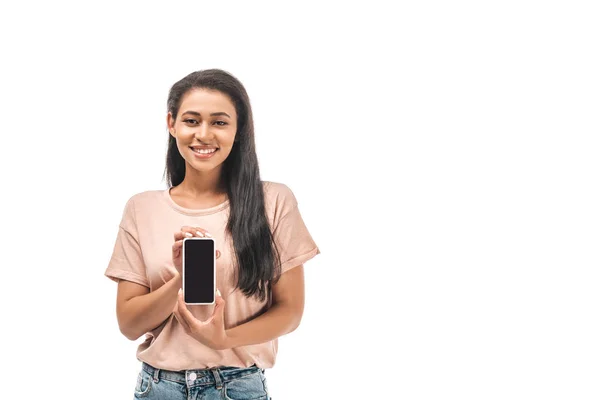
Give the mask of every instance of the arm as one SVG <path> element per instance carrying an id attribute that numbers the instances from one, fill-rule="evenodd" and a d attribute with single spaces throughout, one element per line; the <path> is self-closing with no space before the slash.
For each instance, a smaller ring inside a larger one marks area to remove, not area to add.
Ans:
<path id="1" fill-rule="evenodd" d="M 273 305 L 268 311 L 254 319 L 233 328 L 227 330 L 226 334 L 228 338 L 226 348 L 230 348 L 267 342 L 284 335 L 293 331 L 299 326 L 302 316 L 304 308 L 304 280 L 303 265 L 300 265 L 282 274 L 281 278 L 273 287 Z"/>
<path id="2" fill-rule="evenodd" d="M 181 286 L 181 276 L 177 273 L 173 278 L 158 289 L 152 292 L 145 286 L 125 280 L 121 280 L 118 285 L 117 302 L 117 317 L 120 330 L 127 338 L 133 341 L 137 339 L 145 333 L 150 331 L 158 326 L 171 315 L 177 301 L 177 295 L 178 291 Z"/>

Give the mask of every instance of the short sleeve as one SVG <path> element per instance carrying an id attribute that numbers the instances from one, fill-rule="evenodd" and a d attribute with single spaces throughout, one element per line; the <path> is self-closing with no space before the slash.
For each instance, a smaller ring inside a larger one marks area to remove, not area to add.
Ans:
<path id="1" fill-rule="evenodd" d="M 138 239 L 137 230 L 135 222 L 135 213 L 134 198 L 128 200 L 124 209 L 112 254 L 108 265 L 105 271 L 105 276 L 116 282 L 123 280 L 131 281 L 150 288 L 146 274 L 146 270 L 143 259 Z"/>
<path id="2" fill-rule="evenodd" d="M 312 237 L 303 219 L 295 197 L 289 188 L 285 187 L 285 192 L 283 200 L 286 204 L 281 207 L 287 211 L 276 223 L 274 231 L 274 239 L 280 254 L 282 274 L 295 267 L 305 263 L 321 252 Z"/>

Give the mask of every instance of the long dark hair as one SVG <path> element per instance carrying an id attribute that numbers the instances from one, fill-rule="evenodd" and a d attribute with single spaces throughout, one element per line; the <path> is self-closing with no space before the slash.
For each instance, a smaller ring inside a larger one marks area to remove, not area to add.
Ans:
<path id="1" fill-rule="evenodd" d="M 265 208 L 263 184 L 260 178 L 259 168 L 255 145 L 253 117 L 248 94 L 240 81 L 227 72 L 219 69 L 208 69 L 191 73 L 173 85 L 169 93 L 167 105 L 168 112 L 176 119 L 184 95 L 193 89 L 200 88 L 216 90 L 228 96 L 234 104 L 237 115 L 237 128 L 236 137 L 231 151 L 224 163 L 221 177 L 229 198 L 230 213 L 226 229 L 233 239 L 234 251 L 234 262 L 237 267 L 237 287 L 248 297 L 255 296 L 262 301 L 266 298 L 268 281 L 276 282 L 280 278 L 281 268 L 279 253 L 272 234 Z M 175 138 L 169 134 L 165 173 L 170 186 L 180 185 L 185 176 L 186 163 L 178 150 Z"/>

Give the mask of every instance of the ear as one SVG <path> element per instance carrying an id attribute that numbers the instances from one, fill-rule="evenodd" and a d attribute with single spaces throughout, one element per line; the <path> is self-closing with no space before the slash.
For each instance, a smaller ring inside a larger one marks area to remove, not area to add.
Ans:
<path id="1" fill-rule="evenodd" d="M 171 136 L 175 137 L 175 131 L 174 126 L 175 120 L 172 115 L 169 111 L 166 118 L 167 122 L 167 127 Z"/>

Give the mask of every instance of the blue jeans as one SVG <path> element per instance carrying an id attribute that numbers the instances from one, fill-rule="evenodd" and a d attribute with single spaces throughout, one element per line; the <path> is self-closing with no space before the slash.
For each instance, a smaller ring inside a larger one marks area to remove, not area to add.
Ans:
<path id="1" fill-rule="evenodd" d="M 272 400 L 268 393 L 264 371 L 254 365 L 247 368 L 225 367 L 206 369 L 179 371 L 180 372 L 157 369 L 143 362 L 142 369 L 139 374 L 134 393 L 134 399 L 191 400 L 229 399 L 234 400 Z"/>

